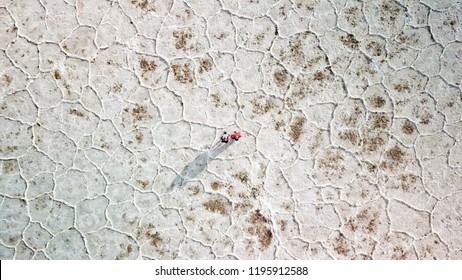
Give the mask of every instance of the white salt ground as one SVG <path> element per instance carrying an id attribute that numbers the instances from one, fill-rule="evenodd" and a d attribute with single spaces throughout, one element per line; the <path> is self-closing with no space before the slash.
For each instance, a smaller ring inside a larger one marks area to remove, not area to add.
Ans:
<path id="1" fill-rule="evenodd" d="M 157 0 L 79 1 L 0 0 L 0 259 L 462 259 L 462 239 L 462 6 L 459 1 L 414 0 L 342 1 L 262 0 L 162 1 Z M 241 141 L 222 144 L 218 141 L 223 131 L 241 131 Z"/>

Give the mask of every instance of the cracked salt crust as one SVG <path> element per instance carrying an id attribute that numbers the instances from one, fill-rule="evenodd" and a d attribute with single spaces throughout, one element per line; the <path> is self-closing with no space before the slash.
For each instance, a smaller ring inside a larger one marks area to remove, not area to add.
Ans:
<path id="1" fill-rule="evenodd" d="M 462 9 L 458 1 L 313 1 L 283 0 L 278 1 L 214 0 L 204 5 L 201 1 L 117 0 L 94 1 L 0 0 L 0 259 L 462 259 L 462 208 L 462 85 Z M 218 140 L 222 131 L 242 131 L 241 141 L 222 145 Z"/>

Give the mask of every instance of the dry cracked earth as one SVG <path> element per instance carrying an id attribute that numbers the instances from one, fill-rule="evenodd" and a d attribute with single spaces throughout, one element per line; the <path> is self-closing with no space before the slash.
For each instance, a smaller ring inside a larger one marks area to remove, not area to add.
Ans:
<path id="1" fill-rule="evenodd" d="M 173 1 L 163 0 L 0 0 L 0 259 L 462 259 L 462 5 L 459 1 L 411 0 L 346 1 L 258 0 Z M 242 131 L 242 140 L 224 145 L 217 142 L 222 131 Z"/>

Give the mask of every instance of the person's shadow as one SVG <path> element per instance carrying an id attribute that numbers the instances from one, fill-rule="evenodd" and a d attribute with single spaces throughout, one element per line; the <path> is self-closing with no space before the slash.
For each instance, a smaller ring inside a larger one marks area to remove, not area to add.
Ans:
<path id="1" fill-rule="evenodd" d="M 227 143 L 219 142 L 215 144 L 210 148 L 206 151 L 199 155 L 191 162 L 186 166 L 180 174 L 176 176 L 170 185 L 167 189 L 167 192 L 171 192 L 175 187 L 181 187 L 190 180 L 194 178 L 199 174 L 206 169 L 207 165 L 213 160 L 220 154 L 228 148 L 236 141 L 231 140 Z"/>

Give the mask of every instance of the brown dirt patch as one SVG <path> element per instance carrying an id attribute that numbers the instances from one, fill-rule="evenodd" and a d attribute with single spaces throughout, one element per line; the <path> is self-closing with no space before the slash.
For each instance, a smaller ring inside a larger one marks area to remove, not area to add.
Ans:
<path id="1" fill-rule="evenodd" d="M 345 140 L 349 142 L 354 145 L 356 145 L 358 142 L 358 138 L 359 138 L 357 134 L 353 131 L 344 131 L 346 132 L 342 132 L 339 134 L 339 138 L 342 140 Z"/>
<path id="2" fill-rule="evenodd" d="M 157 231 L 154 233 L 148 234 L 147 237 L 149 238 L 151 246 L 158 247 L 162 244 L 163 240 L 160 236 L 160 235 Z"/>
<path id="3" fill-rule="evenodd" d="M 131 254 L 133 251 L 134 250 L 132 245 L 131 244 L 125 245 L 127 244 L 119 244 L 119 247 L 123 250 L 125 250 L 125 252 L 122 252 L 118 254 L 115 258 L 117 260 L 123 260 L 128 259 Z"/>
<path id="4" fill-rule="evenodd" d="M 149 1 L 146 0 L 142 1 L 142 2 L 137 5 L 144 10 L 146 10 L 148 6 L 148 2 Z"/>
<path id="5" fill-rule="evenodd" d="M 276 107 L 276 105 L 272 100 L 268 98 L 268 99 L 261 98 L 259 99 L 255 99 L 251 101 L 251 103 L 253 106 L 253 111 L 252 109 L 253 114 L 258 115 L 263 115 L 270 111 L 272 109 Z"/>
<path id="6" fill-rule="evenodd" d="M 174 31 L 173 33 L 173 37 L 176 39 L 175 48 L 177 49 L 181 49 L 185 50 L 186 48 L 187 43 L 192 36 L 191 32 Z"/>
<path id="7" fill-rule="evenodd" d="M 262 186 L 260 185 L 258 185 L 251 188 L 251 197 L 253 197 L 255 199 L 261 194 Z"/>
<path id="8" fill-rule="evenodd" d="M 5 75 L 2 80 L 3 80 L 6 85 L 10 85 L 13 79 L 11 76 L 7 75 Z"/>
<path id="9" fill-rule="evenodd" d="M 367 137 L 363 139 L 363 143 L 362 144 L 364 148 L 364 150 L 371 152 L 374 152 L 378 150 L 383 146 L 385 145 L 386 141 L 380 136 L 374 136 L 370 137 Z"/>
<path id="10" fill-rule="evenodd" d="M 113 92 L 121 92 L 122 88 L 123 90 L 123 85 L 121 83 L 118 83 L 114 84 L 112 88 L 111 88 Z"/>
<path id="11" fill-rule="evenodd" d="M 222 188 L 224 186 L 221 182 L 215 181 L 211 183 L 211 187 L 213 190 L 217 190 Z"/>
<path id="12" fill-rule="evenodd" d="M 390 120 L 386 115 L 382 114 L 376 114 L 372 115 L 372 128 L 375 130 L 382 130 L 387 128 L 390 122 Z"/>
<path id="13" fill-rule="evenodd" d="M 372 97 L 371 96 L 370 100 L 374 108 L 381 108 L 386 104 L 386 100 L 382 97 L 377 95 Z"/>
<path id="14" fill-rule="evenodd" d="M 278 223 L 279 227 L 280 225 L 280 230 L 284 232 L 285 230 L 286 232 L 287 225 L 287 221 L 285 220 L 280 220 Z"/>
<path id="15" fill-rule="evenodd" d="M 400 188 L 404 191 L 408 192 L 410 191 L 412 186 L 416 184 L 417 180 L 419 179 L 418 176 L 417 176 L 413 174 L 403 174 L 398 177 L 399 185 L 396 186 L 396 188 Z"/>
<path id="16" fill-rule="evenodd" d="M 349 254 L 350 250 L 350 246 L 348 243 L 348 241 L 345 236 L 341 233 L 340 233 L 338 237 L 335 238 L 334 249 L 339 255 L 347 256 Z"/>
<path id="17" fill-rule="evenodd" d="M 372 52 L 374 56 L 381 56 L 383 54 L 383 50 L 381 45 L 379 43 L 375 42 L 369 42 L 371 43 L 367 44 L 366 49 Z"/>
<path id="18" fill-rule="evenodd" d="M 200 61 L 199 73 L 202 74 L 211 70 L 213 65 L 211 59 L 204 59 Z"/>
<path id="19" fill-rule="evenodd" d="M 367 168 L 370 173 L 375 173 L 377 170 L 377 165 L 374 164 L 366 163 L 367 164 Z"/>
<path id="20" fill-rule="evenodd" d="M 395 147 L 387 151 L 386 154 L 387 158 L 391 159 L 393 161 L 398 162 L 402 162 L 404 158 L 405 154 L 406 153 L 397 146 L 395 146 Z"/>
<path id="21" fill-rule="evenodd" d="M 143 140 L 144 136 L 142 132 L 140 132 L 140 131 L 136 133 L 135 137 L 138 144 L 141 144 Z"/>
<path id="22" fill-rule="evenodd" d="M 136 107 L 131 110 L 131 115 L 133 116 L 135 120 L 139 121 L 146 120 L 152 118 L 149 114 L 146 106 L 142 106 L 138 105 Z M 127 107 L 123 110 L 128 113 L 130 111 Z"/>
<path id="23" fill-rule="evenodd" d="M 381 6 L 382 14 L 383 15 L 378 18 L 383 22 L 390 22 L 395 25 L 395 21 L 397 17 L 400 13 L 400 9 L 398 5 L 398 4 L 395 3 L 390 1 L 384 1 Z"/>
<path id="24" fill-rule="evenodd" d="M 280 131 L 285 125 L 284 121 L 278 120 L 280 121 L 277 121 L 273 122 L 274 126 L 277 131 Z"/>
<path id="25" fill-rule="evenodd" d="M 401 246 L 395 246 L 393 249 L 393 253 L 391 257 L 392 260 L 404 260 L 409 259 L 409 253 L 404 250 Z"/>
<path id="26" fill-rule="evenodd" d="M 344 158 L 338 151 L 334 153 L 329 151 L 324 158 L 319 159 L 319 166 L 324 169 L 333 169 L 337 170 L 339 167 L 338 165 L 339 161 L 345 160 L 344 159 Z"/>
<path id="27" fill-rule="evenodd" d="M 427 112 L 428 113 L 423 114 L 421 118 L 420 119 L 420 123 L 425 124 L 425 125 L 429 124 L 433 116 L 433 115 Z"/>
<path id="28" fill-rule="evenodd" d="M 331 74 L 325 71 L 319 71 L 314 74 L 314 79 L 315 81 L 324 82 L 328 82 L 333 80 L 333 78 Z"/>
<path id="29" fill-rule="evenodd" d="M 80 117 L 84 117 L 85 115 L 84 113 L 75 109 L 70 109 L 69 113 L 72 115 L 74 115 Z"/>
<path id="30" fill-rule="evenodd" d="M 54 70 L 54 75 L 55 79 L 60 80 L 62 78 L 60 72 L 56 70 L 55 72 Z"/>
<path id="31" fill-rule="evenodd" d="M 232 176 L 238 179 L 243 183 L 245 184 L 249 182 L 250 178 L 249 180 L 249 174 L 245 171 L 241 171 L 237 173 Z"/>
<path id="32" fill-rule="evenodd" d="M 345 120 L 345 124 L 349 126 L 356 126 L 358 125 L 360 120 L 363 113 L 362 105 L 361 107 L 358 100 L 354 106 L 354 109 L 352 114 L 348 116 Z"/>
<path id="33" fill-rule="evenodd" d="M 190 63 L 185 63 L 183 64 L 172 64 L 171 68 L 173 72 L 175 80 L 179 82 L 184 84 L 193 83 L 194 79 L 193 78 L 193 73 L 190 67 Z"/>
<path id="34" fill-rule="evenodd" d="M 290 49 L 291 55 L 289 55 L 293 57 L 297 60 L 303 61 L 304 60 L 304 56 L 302 44 L 300 38 L 296 38 L 290 41 Z"/>
<path id="35" fill-rule="evenodd" d="M 297 142 L 300 138 L 303 132 L 303 126 L 305 122 L 305 118 L 301 117 L 296 117 L 293 123 L 290 127 L 291 129 L 290 134 L 289 134 L 293 142 Z"/>
<path id="36" fill-rule="evenodd" d="M 351 34 L 346 35 L 348 36 L 341 36 L 341 40 L 344 45 L 351 49 L 358 49 L 359 43 L 359 41 Z"/>
<path id="37" fill-rule="evenodd" d="M 234 208 L 237 213 L 241 214 L 245 214 L 249 212 L 253 207 L 252 203 L 248 200 L 246 199 L 242 202 L 235 203 L 235 204 Z"/>
<path id="38" fill-rule="evenodd" d="M 359 19 L 358 13 L 359 15 L 360 11 L 358 8 L 359 7 L 350 7 L 346 9 L 345 8 L 345 12 L 346 18 L 348 22 L 351 26 L 356 27 L 358 23 Z"/>
<path id="39" fill-rule="evenodd" d="M 144 74 L 151 71 L 155 71 L 155 70 L 157 66 L 155 63 L 155 61 L 149 61 L 143 58 L 142 58 L 139 63 L 141 70 L 142 68 L 143 74 Z"/>
<path id="40" fill-rule="evenodd" d="M 136 181 L 142 189 L 147 189 L 149 185 L 149 181 L 145 180 L 138 180 Z"/>
<path id="41" fill-rule="evenodd" d="M 258 237 L 261 250 L 263 250 L 269 247 L 269 246 L 272 242 L 273 234 L 270 227 L 270 219 L 267 218 L 262 215 L 259 210 L 255 210 L 251 215 L 248 221 L 252 225 L 248 230 L 248 232 L 257 236 Z"/>
<path id="42" fill-rule="evenodd" d="M 276 82 L 276 84 L 278 87 L 282 87 L 285 86 L 289 75 L 287 71 L 285 70 L 282 70 L 274 72 L 273 77 Z"/>
<path id="43" fill-rule="evenodd" d="M 201 187 L 197 185 L 193 186 L 189 186 L 188 189 L 189 190 L 191 194 L 195 196 L 199 194 L 201 190 Z"/>
<path id="44" fill-rule="evenodd" d="M 223 198 L 214 198 L 210 199 L 205 203 L 203 205 L 208 211 L 215 212 L 219 213 L 223 215 L 227 215 L 229 212 L 229 203 Z"/>
<path id="45" fill-rule="evenodd" d="M 357 214 L 355 218 L 351 219 L 348 220 L 346 224 L 347 228 L 354 232 L 361 228 L 365 230 L 369 234 L 373 234 L 377 232 L 378 224 L 379 226 L 378 217 L 378 213 L 376 212 L 372 214 L 370 214 L 368 210 L 364 209 L 365 210 L 362 210 Z"/>
<path id="46" fill-rule="evenodd" d="M 405 120 L 405 121 L 402 127 L 402 132 L 406 134 L 406 135 L 410 135 L 414 133 L 416 129 L 415 123 L 414 125 L 411 121 L 407 120 Z"/>
<path id="47" fill-rule="evenodd" d="M 154 7 L 150 7 L 149 2 L 148 0 L 131 0 L 132 5 L 136 6 L 140 8 L 144 11 L 155 11 L 155 9 Z"/>
<path id="48" fill-rule="evenodd" d="M 222 106 L 221 98 L 219 93 L 213 93 L 210 95 L 211 99 L 212 102 L 215 107 L 220 107 L 221 104 Z"/>
<path id="49" fill-rule="evenodd" d="M 405 92 L 410 90 L 410 87 L 406 84 L 398 84 L 394 86 L 394 90 L 401 93 Z"/>

